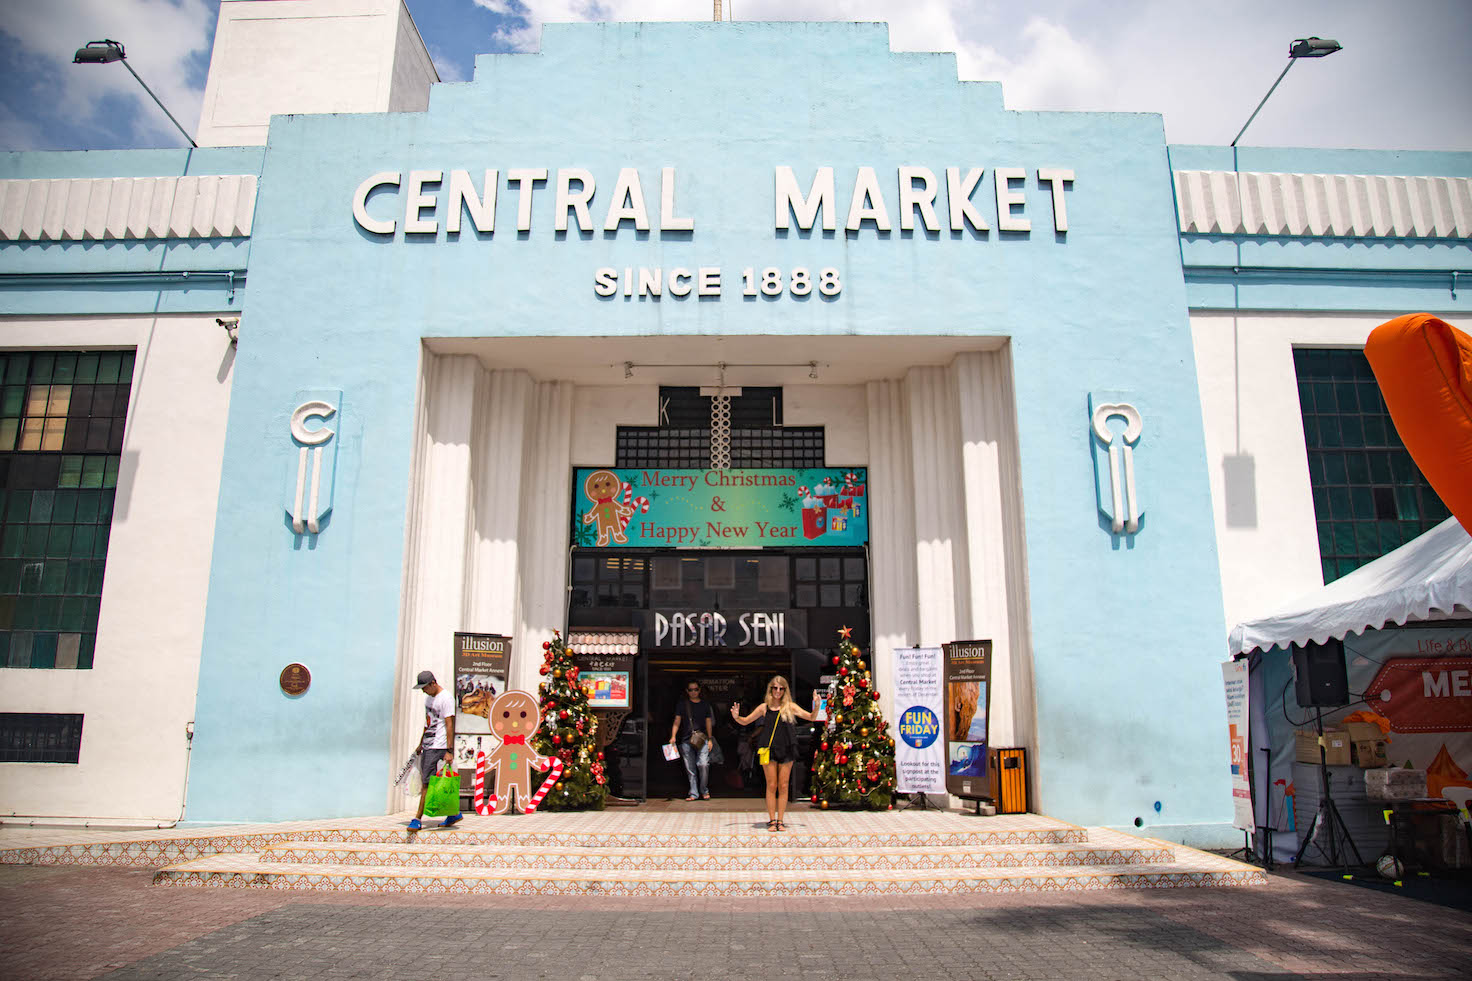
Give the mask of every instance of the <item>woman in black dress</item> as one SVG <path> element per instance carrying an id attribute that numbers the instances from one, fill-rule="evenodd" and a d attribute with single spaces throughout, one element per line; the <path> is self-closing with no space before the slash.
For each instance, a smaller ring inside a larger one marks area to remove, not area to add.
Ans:
<path id="1" fill-rule="evenodd" d="M 765 700 L 744 717 L 739 713 L 739 703 L 732 705 L 731 715 L 739 724 L 746 725 L 758 719 L 764 720 L 751 739 L 756 750 L 769 749 L 768 761 L 763 765 L 766 778 L 766 805 L 769 816 L 768 831 L 784 831 L 790 773 L 796 757 L 797 746 L 794 717 L 813 722 L 813 715 L 792 701 L 787 679 L 775 675 L 768 684 Z"/>

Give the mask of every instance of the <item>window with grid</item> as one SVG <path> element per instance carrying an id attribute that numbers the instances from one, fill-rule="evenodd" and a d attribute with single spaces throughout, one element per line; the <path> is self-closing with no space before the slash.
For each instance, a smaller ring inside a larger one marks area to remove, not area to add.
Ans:
<path id="1" fill-rule="evenodd" d="M 820 427 L 783 427 L 781 388 L 749 388 L 731 399 L 731 467 L 736 468 L 813 468 L 825 466 L 824 428 Z M 619 427 L 617 433 L 616 466 L 703 469 L 710 467 L 710 399 L 694 387 L 664 387 L 660 389 L 660 425 L 652 427 Z"/>
<path id="2" fill-rule="evenodd" d="M 862 554 L 844 555 L 800 556 L 793 559 L 794 606 L 798 608 L 835 607 L 868 607 L 866 560 Z"/>
<path id="3" fill-rule="evenodd" d="M 75 714 L 0 713 L 0 762 L 41 762 L 77 764 L 79 755 L 84 715 Z"/>
<path id="4" fill-rule="evenodd" d="M 1450 512 L 1415 465 L 1396 432 L 1367 359 L 1360 350 L 1297 349 L 1294 358 L 1307 448 L 1324 582 L 1330 582 L 1391 551 L 1447 518 Z"/>
<path id="5" fill-rule="evenodd" d="M 646 607 L 648 558 L 641 556 L 587 554 L 581 551 L 573 559 L 573 579 L 571 605 L 575 607 L 620 607 L 640 609 Z"/>
<path id="6" fill-rule="evenodd" d="M 134 362 L 133 351 L 81 352 L 0 352 L 0 668 L 92 668 L 99 606 Z"/>

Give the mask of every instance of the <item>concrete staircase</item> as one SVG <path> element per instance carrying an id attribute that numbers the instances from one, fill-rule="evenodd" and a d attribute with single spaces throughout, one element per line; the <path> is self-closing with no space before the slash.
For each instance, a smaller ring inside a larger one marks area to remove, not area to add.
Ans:
<path id="1" fill-rule="evenodd" d="M 158 869 L 156 885 L 299 889 L 369 892 L 641 896 L 723 896 L 746 897 L 1059 891 L 1262 884 L 1262 870 L 1194 849 L 1099 828 L 1085 829 L 1032 814 L 981 818 L 953 813 L 851 814 L 800 811 L 789 814 L 787 833 L 766 832 L 764 814 L 560 814 L 507 818 L 468 816 L 456 829 L 409 832 L 401 826 L 305 828 L 262 838 L 252 850 L 224 850 Z"/>

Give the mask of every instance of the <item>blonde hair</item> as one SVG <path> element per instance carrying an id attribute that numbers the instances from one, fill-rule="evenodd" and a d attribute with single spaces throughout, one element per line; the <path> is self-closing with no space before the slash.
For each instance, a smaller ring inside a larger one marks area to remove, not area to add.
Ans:
<path id="1" fill-rule="evenodd" d="M 773 684 L 780 682 L 783 687 L 782 700 L 778 710 L 781 720 L 787 722 L 793 722 L 795 717 L 793 711 L 794 703 L 791 697 L 791 686 L 785 677 L 778 675 L 769 679 L 762 704 L 770 709 L 768 697 Z"/>

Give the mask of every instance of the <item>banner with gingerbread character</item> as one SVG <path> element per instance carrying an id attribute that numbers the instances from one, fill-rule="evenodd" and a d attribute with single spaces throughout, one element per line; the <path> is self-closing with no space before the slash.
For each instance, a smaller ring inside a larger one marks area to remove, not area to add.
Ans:
<path id="1" fill-rule="evenodd" d="M 625 545 L 632 547 L 858 547 L 868 543 L 867 469 L 824 468 L 794 469 L 748 469 L 588 468 L 575 470 L 572 521 L 572 544 L 586 548 Z"/>

